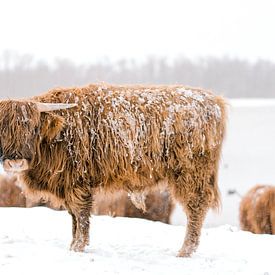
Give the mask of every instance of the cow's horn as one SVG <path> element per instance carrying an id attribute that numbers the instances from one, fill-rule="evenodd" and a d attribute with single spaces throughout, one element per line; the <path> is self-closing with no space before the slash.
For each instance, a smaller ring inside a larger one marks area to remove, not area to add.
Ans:
<path id="1" fill-rule="evenodd" d="M 71 108 L 77 106 L 77 104 L 75 103 L 36 103 L 36 105 L 38 109 L 39 112 L 45 112 L 58 110 Z"/>

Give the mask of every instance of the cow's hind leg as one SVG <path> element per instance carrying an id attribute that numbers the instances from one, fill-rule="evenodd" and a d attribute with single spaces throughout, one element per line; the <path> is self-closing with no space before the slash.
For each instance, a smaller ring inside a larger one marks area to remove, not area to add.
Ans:
<path id="1" fill-rule="evenodd" d="M 182 190 L 178 185 L 174 194 L 176 198 L 182 206 L 186 214 L 187 218 L 187 225 L 185 237 L 183 245 L 178 254 L 179 257 L 189 257 L 194 252 L 195 252 L 199 244 L 199 240 L 204 219 L 209 208 L 212 206 L 213 194 L 208 188 L 203 188 L 202 186 L 196 185 L 199 187 L 194 190 L 185 190 L 187 189 Z"/>

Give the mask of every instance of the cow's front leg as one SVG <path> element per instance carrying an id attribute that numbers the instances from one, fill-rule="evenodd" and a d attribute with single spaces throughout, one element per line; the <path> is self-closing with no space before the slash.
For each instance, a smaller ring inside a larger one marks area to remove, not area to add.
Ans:
<path id="1" fill-rule="evenodd" d="M 89 244 L 89 232 L 90 220 L 89 222 L 90 214 L 90 210 L 84 209 L 86 210 L 82 210 L 78 212 L 80 213 L 75 214 L 75 219 L 73 215 L 73 240 L 70 249 L 77 252 L 83 252 L 85 248 L 85 246 Z M 75 220 L 76 221 L 76 225 L 75 227 L 74 225 Z M 75 228 L 75 230 L 74 231 L 74 226 Z"/>
<path id="2" fill-rule="evenodd" d="M 92 194 L 87 190 L 80 190 L 76 189 L 75 194 L 70 196 L 66 203 L 67 208 L 72 217 L 72 236 L 73 238 L 71 244 L 70 249 L 77 252 L 81 252 L 85 250 L 85 246 L 89 244 L 89 234 L 90 218 L 92 207 Z M 81 193 L 80 195 L 80 191 L 82 191 Z"/>
<path id="3" fill-rule="evenodd" d="M 75 242 L 77 238 L 76 234 L 77 232 L 77 221 L 76 217 L 73 212 L 69 210 L 69 213 L 72 217 L 72 234 L 73 238 L 71 243 L 70 248 L 72 250 L 75 244 Z"/>
<path id="4" fill-rule="evenodd" d="M 73 239 L 71 245 L 71 250 L 78 252 L 80 252 L 84 251 L 85 247 L 85 246 L 89 244 L 89 237 L 90 221 L 90 217 L 92 209 L 92 195 L 87 191 L 81 195 L 77 197 L 74 197 L 74 201 L 69 204 L 72 207 L 69 207 L 70 211 L 69 211 L 72 216 L 73 228 L 72 226 Z"/>

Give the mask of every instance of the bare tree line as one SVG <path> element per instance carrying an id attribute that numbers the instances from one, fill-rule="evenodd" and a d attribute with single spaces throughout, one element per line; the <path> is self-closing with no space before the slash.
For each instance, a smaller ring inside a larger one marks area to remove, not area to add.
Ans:
<path id="1" fill-rule="evenodd" d="M 275 97 L 275 64 L 265 60 L 260 60 L 254 63 L 243 60 L 226 58 L 202 58 L 195 61 L 182 57 L 180 57 L 172 61 L 158 57 L 149 57 L 145 62 L 141 63 L 131 60 L 123 60 L 112 63 L 107 60 L 100 61 L 89 65 L 77 65 L 69 60 L 63 59 L 57 59 L 52 66 L 42 61 L 34 61 L 33 57 L 29 55 L 19 55 L 5 51 L 0 57 L 0 98 L 14 98 L 27 97 L 38 94 L 52 88 L 57 87 L 85 85 L 94 82 L 105 82 L 121 84 L 125 83 L 160 84 L 183 84 L 189 86 L 201 87 L 213 90 L 218 93 L 230 98 L 245 97 L 257 97 L 268 98 Z"/>

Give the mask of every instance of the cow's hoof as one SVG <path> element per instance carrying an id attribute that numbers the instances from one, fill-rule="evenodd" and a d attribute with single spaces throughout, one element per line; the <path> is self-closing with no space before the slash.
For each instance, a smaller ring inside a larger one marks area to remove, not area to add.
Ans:
<path id="1" fill-rule="evenodd" d="M 81 243 L 80 243 L 76 241 L 77 242 L 73 242 L 70 247 L 70 251 L 71 250 L 75 252 L 84 252 L 85 246 L 85 244 Z"/>
<path id="2" fill-rule="evenodd" d="M 74 239 L 71 243 L 70 248 L 70 250 L 74 250 L 73 249 L 75 245 L 75 241 Z"/>
<path id="3" fill-rule="evenodd" d="M 177 255 L 177 257 L 185 257 L 186 258 L 191 257 L 191 254 L 193 253 L 188 252 L 185 250 L 180 250 Z"/>

